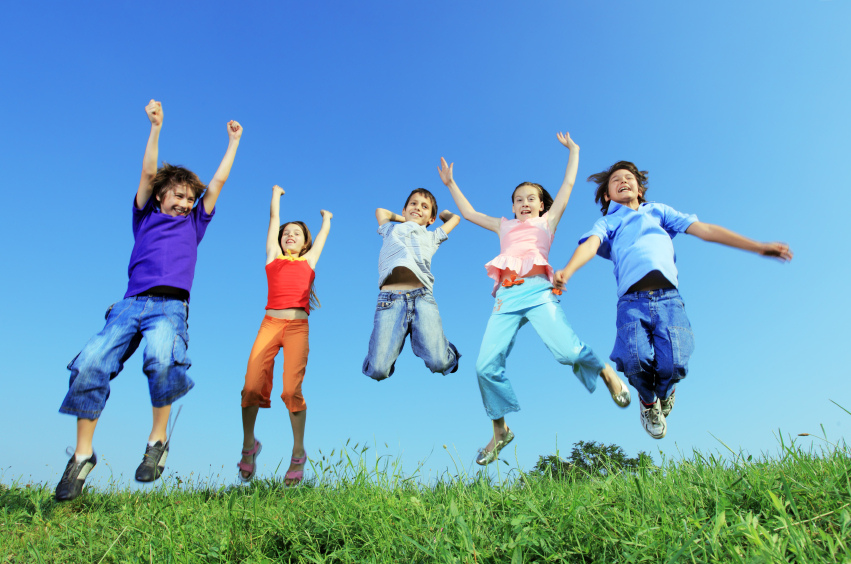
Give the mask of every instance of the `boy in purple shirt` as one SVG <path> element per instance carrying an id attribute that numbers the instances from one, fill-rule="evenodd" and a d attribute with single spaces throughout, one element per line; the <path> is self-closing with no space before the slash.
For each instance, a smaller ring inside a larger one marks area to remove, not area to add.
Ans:
<path id="1" fill-rule="evenodd" d="M 697 216 L 683 214 L 666 205 L 646 202 L 647 172 L 641 171 L 631 162 L 619 161 L 607 170 L 590 176 L 588 180 L 598 183 L 595 199 L 604 215 L 579 241 L 579 246 L 565 268 L 554 274 L 554 285 L 562 289 L 572 275 L 596 254 L 613 261 L 619 299 L 617 313 L 617 340 L 610 357 L 640 394 L 640 421 L 651 438 L 662 439 L 667 431 L 666 419 L 674 405 L 676 383 L 686 376 L 688 360 L 694 348 L 694 339 L 679 291 L 672 238 L 678 233 L 688 233 L 706 241 L 715 242 L 787 261 L 793 256 L 786 243 L 762 243 L 749 239 L 722 227 L 698 221 Z"/>
<path id="2" fill-rule="evenodd" d="M 231 120 L 227 125 L 229 141 L 224 158 L 209 185 L 205 187 L 195 174 L 184 168 L 165 163 L 158 169 L 158 142 L 163 120 L 162 103 L 151 100 L 145 109 L 152 126 L 145 153 L 140 184 L 134 199 L 132 225 L 135 243 L 130 257 L 128 289 L 123 300 L 112 305 L 107 311 L 105 328 L 90 340 L 67 367 L 71 372 L 69 388 L 59 412 L 77 416 L 77 437 L 76 448 L 56 489 L 55 497 L 59 501 L 72 500 L 81 493 L 85 479 L 97 462 L 92 446 L 94 430 L 110 392 L 109 382 L 122 370 L 124 362 L 134 353 L 142 338 L 146 339 L 143 370 L 148 379 L 153 415 L 153 423 L 144 457 L 135 474 L 136 481 L 153 482 L 162 474 L 169 449 L 166 431 L 172 403 L 187 393 L 195 385 L 185 372 L 191 364 L 186 352 L 188 341 L 188 306 L 199 244 L 214 213 L 214 208 L 222 188 L 229 175 L 243 130 L 239 123 Z"/>

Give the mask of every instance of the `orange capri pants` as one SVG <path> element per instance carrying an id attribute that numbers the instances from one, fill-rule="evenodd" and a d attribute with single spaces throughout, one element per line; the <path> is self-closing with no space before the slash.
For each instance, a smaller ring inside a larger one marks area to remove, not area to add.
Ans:
<path id="1" fill-rule="evenodd" d="M 287 320 L 275 318 L 266 315 L 263 320 L 249 358 L 245 380 L 245 385 L 242 391 L 242 407 L 256 406 L 269 409 L 274 369 L 274 359 L 281 347 L 284 351 L 283 390 L 281 397 L 290 412 L 298 412 L 306 409 L 306 404 L 301 390 L 307 363 L 309 349 L 308 338 L 309 334 L 308 319 Z"/>

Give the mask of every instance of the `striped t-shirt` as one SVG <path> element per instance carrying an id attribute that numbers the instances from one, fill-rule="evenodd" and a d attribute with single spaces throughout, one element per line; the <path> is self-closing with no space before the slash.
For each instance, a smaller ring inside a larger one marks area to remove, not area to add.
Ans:
<path id="1" fill-rule="evenodd" d="M 410 222 L 396 223 L 388 222 L 378 228 L 378 232 L 383 238 L 383 244 L 379 256 L 379 289 L 396 267 L 404 267 L 410 270 L 427 289 L 433 290 L 434 278 L 430 271 L 431 259 L 441 243 L 449 238 L 442 227 L 430 232 L 423 226 L 412 221 Z"/>

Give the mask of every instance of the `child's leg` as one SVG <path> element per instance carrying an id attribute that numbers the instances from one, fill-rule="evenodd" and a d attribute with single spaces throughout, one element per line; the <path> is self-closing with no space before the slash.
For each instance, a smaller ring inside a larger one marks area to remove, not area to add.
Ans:
<path id="1" fill-rule="evenodd" d="M 549 302 L 531 308 L 526 311 L 526 316 L 540 337 L 559 363 L 573 366 L 573 372 L 590 393 L 595 390 L 597 379 L 601 374 L 605 365 L 590 348 L 579 339 L 572 329 L 560 305 L 555 302 Z"/>
<path id="2" fill-rule="evenodd" d="M 373 331 L 370 337 L 368 354 L 363 364 L 362 372 L 369 377 L 379 381 L 391 376 L 395 369 L 395 363 L 401 351 L 409 329 L 409 323 L 407 319 L 407 307 L 404 292 L 379 292 L 375 315 Z"/>
<path id="3" fill-rule="evenodd" d="M 484 407 L 489 418 L 493 420 L 499 420 L 506 414 L 510 412 L 519 411 L 520 407 L 510 383 L 504 374 L 506 360 L 512 349 L 519 329 L 527 321 L 522 313 L 514 313 L 492 314 L 488 322 L 477 361 L 476 368 L 480 390 Z"/>
<path id="4" fill-rule="evenodd" d="M 188 305 L 181 300 L 158 297 L 147 297 L 136 302 L 145 305 L 141 317 L 141 331 L 147 341 L 144 353 L 143 370 L 147 377 L 152 407 L 159 408 L 169 406 L 187 393 L 195 385 L 186 373 L 191 364 L 187 351 L 189 341 L 187 320 L 188 312 Z"/>
<path id="5" fill-rule="evenodd" d="M 656 375 L 655 364 L 655 355 L 651 337 L 653 322 L 648 299 L 634 294 L 627 294 L 619 300 L 617 308 L 617 339 L 610 358 L 615 363 L 618 370 L 624 373 L 630 383 L 638 392 L 641 401 L 648 406 L 656 401 L 655 388 Z"/>
<path id="6" fill-rule="evenodd" d="M 414 306 L 413 317 L 411 324 L 411 344 L 414 354 L 425 361 L 426 366 L 434 373 L 448 374 L 457 371 L 459 354 L 455 346 L 446 339 L 443 330 L 442 323 L 437 304 L 431 291 L 425 290 L 418 290 L 419 295 L 414 298 L 413 302 Z"/>
<path id="7" fill-rule="evenodd" d="M 684 304 L 677 290 L 668 290 L 653 303 L 656 322 L 653 332 L 653 342 L 655 354 L 657 379 L 655 389 L 656 395 L 663 400 L 668 398 L 673 391 L 675 384 L 686 376 L 688 361 L 694 349 L 694 337 L 685 311 Z"/>
<path id="8" fill-rule="evenodd" d="M 290 413 L 299 412 L 306 410 L 306 404 L 302 392 L 302 385 L 305 374 L 309 350 L 309 329 L 308 320 L 287 320 L 283 333 L 282 343 L 284 355 L 283 390 L 281 397 Z"/>
<path id="9" fill-rule="evenodd" d="M 153 419 L 152 430 L 148 440 L 150 444 L 159 441 L 165 443 L 167 439 L 167 427 L 171 409 L 171 405 L 160 407 L 152 407 Z"/>
<path id="10" fill-rule="evenodd" d="M 93 454 L 93 436 L 98 420 L 96 419 L 91 419 L 77 418 L 77 438 L 75 452 L 79 459 Z"/>

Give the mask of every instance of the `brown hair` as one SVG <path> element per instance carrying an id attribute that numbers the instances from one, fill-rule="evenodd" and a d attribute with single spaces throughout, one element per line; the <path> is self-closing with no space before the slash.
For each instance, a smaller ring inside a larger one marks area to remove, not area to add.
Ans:
<path id="1" fill-rule="evenodd" d="M 601 204 L 601 211 L 603 215 L 607 214 L 610 202 L 606 197 L 608 193 L 608 185 L 612 174 L 619 170 L 625 170 L 633 174 L 639 186 L 639 203 L 647 202 L 644 196 L 648 188 L 647 183 L 647 178 L 649 174 L 647 171 L 639 171 L 634 163 L 627 161 L 618 161 L 608 169 L 589 176 L 587 181 L 597 183 L 597 188 L 595 194 L 595 202 Z"/>
<path id="2" fill-rule="evenodd" d="M 428 199 L 432 205 L 431 215 L 431 219 L 436 219 L 437 215 L 437 205 L 435 196 L 431 192 L 426 189 L 422 188 L 416 188 L 411 192 L 407 198 L 403 209 L 406 209 L 409 202 L 413 195 L 418 194 Z"/>
<path id="3" fill-rule="evenodd" d="M 285 223 L 280 226 L 278 236 L 278 243 L 282 254 L 286 254 L 281 243 L 284 230 L 288 225 L 294 225 L 298 226 L 302 229 L 305 239 L 305 243 L 299 254 L 300 257 L 307 253 L 312 247 L 313 242 L 311 232 L 303 221 L 291 221 Z M 321 306 L 312 283 L 311 283 L 309 305 L 309 310 L 312 311 Z"/>
<path id="4" fill-rule="evenodd" d="M 206 185 L 201 181 L 195 173 L 181 166 L 176 166 L 163 162 L 162 166 L 158 169 L 156 174 L 151 181 L 152 195 L 155 198 L 154 203 L 158 208 L 160 202 L 168 191 L 173 189 L 178 186 L 184 186 L 193 193 L 196 201 L 198 200 L 206 189 Z"/>
<path id="5" fill-rule="evenodd" d="M 512 207 L 515 194 L 518 189 L 525 186 L 530 186 L 536 188 L 539 193 L 539 197 L 543 203 L 544 207 L 540 215 L 542 216 L 549 211 L 553 203 L 553 198 L 542 185 L 530 182 L 522 182 L 513 190 L 511 197 Z M 516 220 L 516 213 L 515 218 Z"/>

